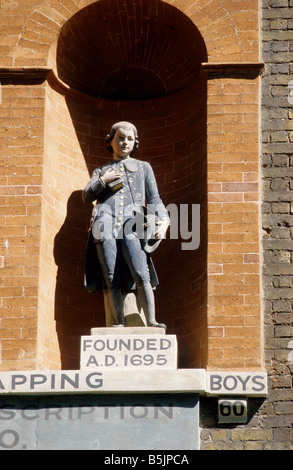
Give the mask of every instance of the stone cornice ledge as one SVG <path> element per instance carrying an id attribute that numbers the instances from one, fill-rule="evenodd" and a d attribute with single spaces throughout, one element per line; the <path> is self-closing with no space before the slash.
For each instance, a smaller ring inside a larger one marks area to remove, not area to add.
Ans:
<path id="1" fill-rule="evenodd" d="M 147 394 L 170 393 L 174 394 L 189 393 L 212 396 L 250 396 L 267 397 L 267 374 L 262 371 L 256 372 L 244 371 L 236 372 L 218 371 L 208 372 L 204 369 L 148 370 L 113 370 L 101 371 L 97 369 L 66 370 L 24 371 L 0 372 L 0 395 L 50 394 L 82 394 L 94 393 L 103 394 L 142 393 Z"/>
<path id="2" fill-rule="evenodd" d="M 34 82 L 47 80 L 51 87 L 63 95 L 67 95 L 84 100 L 91 100 L 99 99 L 68 87 L 56 74 L 51 68 L 45 67 L 24 67 L 20 68 L 10 67 L 0 67 L 0 80 L 8 80 L 16 82 L 30 81 Z M 201 63 L 202 68 L 206 73 L 207 79 L 224 78 L 235 78 L 254 79 L 258 77 L 263 69 L 264 65 L 262 62 L 212 63 Z"/>
<path id="3" fill-rule="evenodd" d="M 51 69 L 46 67 L 24 67 L 20 68 L 14 67 L 0 67 L 0 79 L 13 80 L 46 80 L 47 76 Z"/>
<path id="4" fill-rule="evenodd" d="M 205 71 L 208 79 L 219 78 L 239 78 L 254 79 L 258 77 L 262 71 L 265 63 L 259 62 L 254 62 L 218 63 L 210 63 L 202 63 L 202 67 Z"/>

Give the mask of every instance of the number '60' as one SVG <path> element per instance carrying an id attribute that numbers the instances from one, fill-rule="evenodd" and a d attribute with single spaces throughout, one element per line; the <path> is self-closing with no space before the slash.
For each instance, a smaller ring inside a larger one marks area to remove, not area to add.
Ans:
<path id="1" fill-rule="evenodd" d="M 243 416 L 245 412 L 245 408 L 244 404 L 240 401 L 235 401 L 232 403 L 229 401 L 222 401 L 219 406 L 220 410 L 220 414 L 223 416 L 228 416 L 232 415 L 237 416 Z"/>

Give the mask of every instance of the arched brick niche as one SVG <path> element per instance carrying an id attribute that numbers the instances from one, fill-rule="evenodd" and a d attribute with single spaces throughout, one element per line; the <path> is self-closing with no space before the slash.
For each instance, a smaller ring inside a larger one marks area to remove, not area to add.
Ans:
<path id="1" fill-rule="evenodd" d="M 57 360 L 59 342 L 62 368 L 78 368 L 80 334 L 89 334 L 91 326 L 104 326 L 103 296 L 85 293 L 83 286 L 83 258 L 90 208 L 82 203 L 80 194 L 94 168 L 107 162 L 110 156 L 105 149 L 105 136 L 113 122 L 123 119 L 134 122 L 138 128 L 140 143 L 137 158 L 149 161 L 154 169 L 162 197 L 166 205 L 173 204 L 180 218 L 181 205 L 188 207 L 190 223 L 192 204 L 199 204 L 201 212 L 199 249 L 181 250 L 182 239 L 178 220 L 179 238 L 173 232 L 153 256 L 160 283 L 156 293 L 157 318 L 168 325 L 168 333 L 177 335 L 179 343 L 179 367 L 205 367 L 207 351 L 207 250 L 206 125 L 207 113 L 206 78 L 199 65 L 207 59 L 203 40 L 194 24 L 178 10 L 163 2 L 147 2 L 149 9 L 133 12 L 127 25 L 115 17 L 119 12 L 112 8 L 113 2 L 102 0 L 78 12 L 62 28 L 57 45 L 56 68 L 59 78 L 71 88 L 80 91 L 80 95 L 68 93 L 66 98 L 49 87 L 47 93 L 44 180 L 45 199 L 42 220 L 43 232 L 41 256 L 40 291 L 39 350 L 40 363 L 44 364 L 55 349 Z M 150 33 L 153 27 L 160 32 L 162 40 L 154 42 Z M 102 28 L 93 27 L 91 20 L 95 16 Z M 84 52 L 82 66 L 76 68 L 76 61 Z M 53 247 L 56 260 L 49 261 L 48 255 Z M 107 33 L 104 22 L 106 13 L 114 18 L 107 22 Z M 54 309 L 57 337 L 50 312 Z M 121 83 L 121 77 L 126 75 L 129 80 Z M 125 4 L 132 9 L 133 2 L 129 0 Z M 173 231 L 178 223 L 175 215 Z M 142 89 L 139 85 L 143 79 L 145 85 Z M 103 61 L 98 58 L 103 50 Z"/>
<path id="2" fill-rule="evenodd" d="M 60 79 L 72 88 L 94 96 L 111 99 L 145 99 L 167 96 L 184 88 L 193 82 L 198 74 L 198 65 L 207 59 L 204 43 L 198 30 L 190 19 L 175 8 L 166 3 L 154 0 L 138 4 L 130 0 L 118 5 L 110 0 L 101 0 L 76 13 L 62 28 L 58 39 L 57 56 L 57 74 Z"/>

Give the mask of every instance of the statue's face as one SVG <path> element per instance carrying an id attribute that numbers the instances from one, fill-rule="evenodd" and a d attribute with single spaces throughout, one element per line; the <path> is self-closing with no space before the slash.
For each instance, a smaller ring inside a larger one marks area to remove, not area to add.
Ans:
<path id="1" fill-rule="evenodd" d="M 135 142 L 134 131 L 131 129 L 122 128 L 118 128 L 116 131 L 112 141 L 111 140 L 111 145 L 113 150 L 114 158 L 126 158 L 130 155 L 134 148 Z"/>

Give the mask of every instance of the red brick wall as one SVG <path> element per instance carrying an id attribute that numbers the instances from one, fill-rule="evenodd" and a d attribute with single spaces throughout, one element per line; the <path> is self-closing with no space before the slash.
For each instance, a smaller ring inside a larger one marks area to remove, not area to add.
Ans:
<path id="1" fill-rule="evenodd" d="M 259 368 L 262 363 L 262 340 L 260 284 L 259 217 L 259 171 L 258 148 L 258 80 L 216 79 L 209 82 L 208 127 L 208 179 L 209 235 L 208 239 L 209 261 L 209 358 L 210 367 Z"/>
<path id="2" fill-rule="evenodd" d="M 35 368 L 38 309 L 38 278 L 39 272 L 41 196 L 43 152 L 44 112 L 44 89 L 42 85 L 32 86 L 26 83 L 16 85 L 7 80 L 2 80 L 2 93 L 0 110 L 1 134 L 0 151 L 1 173 L 0 183 L 1 251 L 0 259 L 1 263 L 0 273 L 1 311 L 0 317 L 1 339 L 1 369 L 9 370 L 21 367 L 25 369 Z"/>

